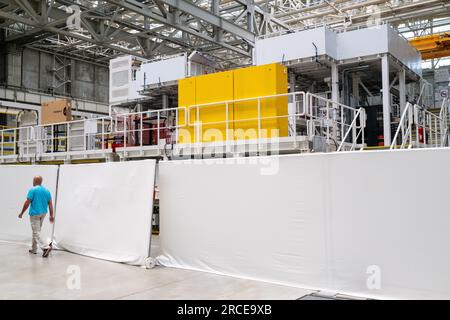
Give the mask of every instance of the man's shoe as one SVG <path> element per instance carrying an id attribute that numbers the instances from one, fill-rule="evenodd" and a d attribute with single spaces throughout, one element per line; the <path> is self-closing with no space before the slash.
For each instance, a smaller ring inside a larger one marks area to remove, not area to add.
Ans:
<path id="1" fill-rule="evenodd" d="M 31 249 L 30 248 L 28 252 L 31 254 L 37 254 L 37 251 L 34 251 Z"/>
<path id="2" fill-rule="evenodd" d="M 47 258 L 49 254 L 52 250 L 52 246 L 50 244 L 49 248 L 45 249 L 43 253 L 43 257 L 46 258 Z"/>

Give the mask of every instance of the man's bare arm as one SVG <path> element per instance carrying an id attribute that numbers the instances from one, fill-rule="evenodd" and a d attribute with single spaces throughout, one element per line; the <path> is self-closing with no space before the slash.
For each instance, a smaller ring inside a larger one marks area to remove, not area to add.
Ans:
<path id="1" fill-rule="evenodd" d="M 22 217 L 25 212 L 29 207 L 31 203 L 31 200 L 27 199 L 24 203 L 21 213 L 19 214 L 19 218 L 23 218 Z"/>
<path id="2" fill-rule="evenodd" d="M 49 211 L 50 215 L 50 219 L 49 217 L 51 223 L 55 222 L 54 221 L 54 210 L 52 201 L 51 199 L 48 203 Z"/>

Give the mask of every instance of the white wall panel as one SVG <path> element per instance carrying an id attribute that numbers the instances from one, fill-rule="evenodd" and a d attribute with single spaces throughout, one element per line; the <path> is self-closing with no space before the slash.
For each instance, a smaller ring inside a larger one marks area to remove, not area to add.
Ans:
<path id="1" fill-rule="evenodd" d="M 258 163 L 250 163 L 248 158 L 244 164 L 224 164 L 219 160 L 168 162 L 160 162 L 161 240 L 163 255 L 157 259 L 164 265 L 201 270 L 235 276 L 377 298 L 450 298 L 450 256 L 446 254 L 450 236 L 450 218 L 446 196 L 448 192 L 446 185 L 450 179 L 450 149 L 387 151 L 284 156 L 260 159 Z M 371 287 L 366 284 L 371 279 L 378 279 L 381 287 Z M 277 169 L 273 175 L 268 175 L 268 168 Z M 369 272 L 376 269 L 375 278 Z"/>
<path id="2" fill-rule="evenodd" d="M 326 39 L 336 34 L 326 33 L 326 29 L 323 27 L 320 28 L 302 31 L 303 32 L 292 33 L 270 38 L 257 40 L 255 44 L 255 64 L 260 65 L 304 58 L 316 56 L 316 50 L 313 43 L 317 46 L 317 55 L 327 54 L 335 58 L 333 55 L 333 51 L 330 51 L 331 46 L 328 46 L 329 52 L 327 52 Z"/>
<path id="3" fill-rule="evenodd" d="M 58 247 L 73 252 L 102 259 L 133 264 L 143 264 L 144 260 L 148 255 L 151 231 L 151 220 L 156 162 L 151 160 L 115 163 L 71 165 L 61 166 L 60 172 L 57 210 L 55 232 L 55 237 Z"/>
<path id="4" fill-rule="evenodd" d="M 420 75 L 422 74 L 420 53 L 413 47 L 391 27 L 387 25 L 381 25 L 379 26 L 338 33 L 323 27 L 278 36 L 265 39 L 257 39 L 254 53 L 256 65 L 301 59 L 315 56 L 316 52 L 312 42 L 317 46 L 317 55 L 326 55 L 337 60 L 343 60 L 375 55 L 389 53 L 399 60 L 409 68 Z"/>
<path id="5" fill-rule="evenodd" d="M 340 60 L 368 56 L 383 53 L 387 53 L 389 48 L 388 45 L 388 38 L 387 36 L 388 28 L 385 24 L 381 26 L 339 33 L 337 36 L 338 58 Z"/>
<path id="6" fill-rule="evenodd" d="M 4 165 L 0 167 L 0 201 L 1 205 L 0 218 L 0 240 L 13 241 L 18 241 L 22 242 L 26 241 L 31 243 L 31 237 L 32 235 L 28 212 L 24 214 L 22 220 L 18 219 L 18 216 L 26 199 L 27 192 L 32 186 L 32 181 L 34 176 L 41 175 L 44 179 L 43 184 L 51 192 L 53 200 L 55 196 L 57 173 L 57 166 L 41 166 L 37 165 L 29 166 L 10 166 Z M 49 222 L 48 215 L 44 223 L 42 233 L 42 239 L 49 243 L 51 236 L 52 226 Z"/>
<path id="7" fill-rule="evenodd" d="M 410 69 L 416 73 L 421 76 L 422 74 L 422 61 L 421 54 L 403 37 L 399 35 L 397 31 L 392 28 L 388 28 L 388 33 L 389 51 L 392 55 L 398 59 Z"/>
<path id="8" fill-rule="evenodd" d="M 141 85 L 144 85 L 144 77 L 145 79 L 145 85 L 149 85 L 163 83 L 165 82 L 178 80 L 186 77 L 186 72 L 187 60 L 185 55 L 182 56 L 166 59 L 159 61 L 147 63 L 143 64 L 140 71 L 142 79 Z"/>

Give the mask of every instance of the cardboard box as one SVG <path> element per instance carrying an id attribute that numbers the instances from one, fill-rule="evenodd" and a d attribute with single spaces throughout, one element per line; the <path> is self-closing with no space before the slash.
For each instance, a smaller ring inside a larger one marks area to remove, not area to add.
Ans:
<path id="1" fill-rule="evenodd" d="M 70 121 L 72 120 L 71 108 L 71 104 L 70 100 L 62 99 L 63 100 L 58 100 L 47 102 L 42 104 L 41 109 L 41 124 L 45 125 Z"/>

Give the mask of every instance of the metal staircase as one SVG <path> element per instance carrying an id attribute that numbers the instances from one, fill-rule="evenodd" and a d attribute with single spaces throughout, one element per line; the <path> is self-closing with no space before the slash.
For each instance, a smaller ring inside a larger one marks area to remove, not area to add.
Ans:
<path id="1" fill-rule="evenodd" d="M 403 113 L 398 127 L 391 144 L 390 149 L 419 148 L 442 147 L 447 147 L 449 144 L 449 114 L 448 110 L 449 106 L 449 100 L 444 100 L 440 109 L 426 109 L 416 104 L 407 103 Z"/>

